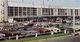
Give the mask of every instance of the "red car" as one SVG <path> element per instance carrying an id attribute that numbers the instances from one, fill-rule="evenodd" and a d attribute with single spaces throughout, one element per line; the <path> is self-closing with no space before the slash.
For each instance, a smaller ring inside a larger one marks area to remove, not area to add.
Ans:
<path id="1" fill-rule="evenodd" d="M 0 33 L 6 34 L 4 35 L 7 36 L 13 36 L 20 35 L 22 34 L 16 31 L 0 31 Z"/>
<path id="2" fill-rule="evenodd" d="M 49 30 L 42 28 L 34 28 L 32 29 L 41 33 L 49 32 Z"/>

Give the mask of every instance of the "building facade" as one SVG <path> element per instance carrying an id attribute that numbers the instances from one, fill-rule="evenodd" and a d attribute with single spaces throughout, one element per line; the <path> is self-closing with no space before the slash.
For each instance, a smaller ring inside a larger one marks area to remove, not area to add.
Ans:
<path id="1" fill-rule="evenodd" d="M 5 8 L 5 12 L 4 13 L 6 14 L 4 16 L 5 18 L 4 19 L 5 19 L 5 21 L 8 21 L 9 19 L 12 19 L 16 21 L 26 21 L 31 19 L 35 19 L 40 17 L 72 17 L 74 12 L 75 13 L 76 17 L 80 17 L 80 8 L 75 8 L 75 7 L 63 7 L 64 6 L 44 5 L 44 0 L 41 5 L 36 5 L 34 4 L 34 0 L 33 0 L 33 2 L 31 2 L 31 4 L 29 4 L 28 2 L 24 2 L 24 0 L 18 0 L 17 2 L 16 0 L 13 1 L 13 0 L 7 0 L 6 3 L 9 5 L 6 5 L 7 8 Z M 1 12 L 0 14 L 2 14 Z M 2 16 L 0 15 L 0 17 Z M 1 2 L 1 1 L 0 2 Z M 37 3 L 36 3 L 37 4 Z M 1 7 L 1 6 L 0 7 Z M 1 8 L 0 8 L 1 9 Z M 74 10 L 74 11 L 73 11 Z"/>

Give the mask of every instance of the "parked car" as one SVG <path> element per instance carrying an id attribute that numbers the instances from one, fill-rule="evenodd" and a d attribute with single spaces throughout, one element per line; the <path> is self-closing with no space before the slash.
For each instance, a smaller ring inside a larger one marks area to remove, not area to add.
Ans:
<path id="1" fill-rule="evenodd" d="M 74 36 L 80 36 L 80 31 L 78 31 L 74 33 Z"/>
<path id="2" fill-rule="evenodd" d="M 58 28 L 54 26 L 50 25 L 44 25 L 46 26 L 41 26 L 44 28 L 50 31 L 53 31 L 55 33 L 61 32 L 62 31 Z"/>
<path id="3" fill-rule="evenodd" d="M 38 28 L 34 28 L 32 29 L 41 33 L 49 32 L 49 30 L 44 28 L 40 28 L 42 27 Z"/>
<path id="4" fill-rule="evenodd" d="M 5 34 L 0 33 L 0 40 L 3 39 L 5 39 Z"/>
<path id="5" fill-rule="evenodd" d="M 6 34 L 4 35 L 6 36 L 12 36 L 21 35 L 21 33 L 16 31 L 0 31 L 0 33 Z"/>
<path id="6" fill-rule="evenodd" d="M 49 27 L 44 29 L 47 29 L 54 32 L 55 33 L 61 32 L 61 30 L 55 27 Z"/>
<path id="7" fill-rule="evenodd" d="M 23 34 L 28 35 L 26 36 L 35 35 L 37 33 L 39 36 L 40 32 L 36 31 L 20 31 L 22 35 Z"/>

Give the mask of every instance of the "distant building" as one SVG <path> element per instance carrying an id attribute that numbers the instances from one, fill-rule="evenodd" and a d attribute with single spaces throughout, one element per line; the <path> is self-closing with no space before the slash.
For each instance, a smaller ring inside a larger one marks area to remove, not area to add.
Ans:
<path id="1" fill-rule="evenodd" d="M 15 21 L 26 21 L 31 19 L 35 19 L 40 17 L 71 17 L 73 15 L 74 12 L 75 14 L 78 17 L 80 16 L 80 8 L 75 8 L 75 7 L 63 7 L 63 6 L 55 6 L 53 5 L 53 6 L 47 6 L 47 5 L 44 5 L 44 2 L 42 2 L 43 3 L 43 5 L 34 5 L 34 1 L 33 2 L 31 2 L 31 4 L 24 3 L 24 0 L 5 0 L 4 2 L 3 0 L 0 0 L 0 17 L 2 17 L 0 18 L 0 21 L 3 21 L 4 20 L 7 21 L 11 19 L 15 20 Z M 2 13 L 1 11 L 3 11 Z M 3 5 L 2 5 L 3 2 Z M 2 10 L 2 9 L 4 9 Z M 37 3 L 36 3 L 37 4 Z M 8 10 L 7 9 L 8 9 Z M 3 11 L 4 10 L 4 11 Z M 4 18 L 3 18 L 4 17 Z"/>

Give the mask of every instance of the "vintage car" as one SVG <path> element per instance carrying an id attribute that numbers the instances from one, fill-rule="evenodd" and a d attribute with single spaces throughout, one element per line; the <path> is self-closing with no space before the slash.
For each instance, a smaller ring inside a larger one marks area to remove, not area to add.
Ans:
<path id="1" fill-rule="evenodd" d="M 5 34 L 0 33 L 0 40 L 3 39 L 5 39 Z"/>
<path id="2" fill-rule="evenodd" d="M 73 33 L 74 36 L 79 36 L 80 35 L 80 31 Z"/>
<path id="3" fill-rule="evenodd" d="M 24 34 L 28 36 L 30 35 L 34 35 L 37 34 L 35 33 L 40 34 L 40 32 L 36 31 L 31 30 L 33 31 L 27 31 L 23 30 L 18 32 L 22 33 L 20 34 Z"/>
<path id="4" fill-rule="evenodd" d="M 12 36 L 21 35 L 21 33 L 16 31 L 0 31 L 0 33 L 6 34 L 4 35 L 6 36 Z"/>
<path id="5" fill-rule="evenodd" d="M 61 32 L 61 30 L 55 27 L 49 27 L 44 29 L 47 29 L 54 32 L 55 33 Z"/>
<path id="6" fill-rule="evenodd" d="M 32 29 L 41 33 L 49 32 L 49 30 L 44 28 L 38 27 L 39 28 L 34 28 Z"/>
<path id="7" fill-rule="evenodd" d="M 61 32 L 62 31 L 58 28 L 52 25 L 43 25 L 42 27 L 50 31 L 53 31 L 55 33 Z"/>

